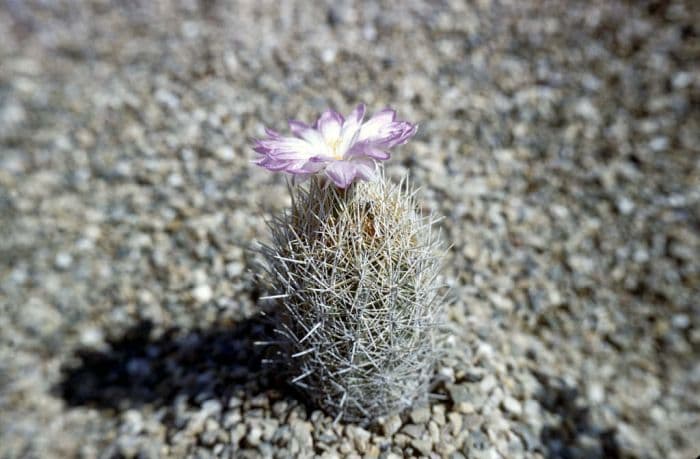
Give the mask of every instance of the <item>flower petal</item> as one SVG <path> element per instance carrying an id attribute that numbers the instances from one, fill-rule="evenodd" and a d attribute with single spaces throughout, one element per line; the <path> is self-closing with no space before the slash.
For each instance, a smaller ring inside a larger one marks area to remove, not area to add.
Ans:
<path id="1" fill-rule="evenodd" d="M 271 171 L 281 171 L 286 169 L 289 165 L 291 161 L 280 160 L 267 156 L 257 161 L 256 160 L 256 164 L 267 169 Z"/>
<path id="2" fill-rule="evenodd" d="M 297 120 L 289 120 L 288 123 L 289 127 L 293 134 L 299 137 L 302 137 L 301 133 L 306 130 L 310 129 L 314 129 L 313 128 L 305 123 L 302 122 Z"/>
<path id="3" fill-rule="evenodd" d="M 390 154 L 382 148 L 368 141 L 364 141 L 360 142 L 356 142 L 348 152 L 346 155 L 347 158 L 356 158 L 367 157 L 382 161 L 390 158 Z"/>
<path id="4" fill-rule="evenodd" d="M 315 158 L 311 158 L 310 160 L 305 162 L 302 167 L 299 168 L 294 171 L 296 173 L 313 174 L 318 172 L 322 170 L 325 166 L 324 162 L 315 160 Z"/>
<path id="5" fill-rule="evenodd" d="M 323 138 L 327 143 L 336 142 L 340 135 L 342 125 L 344 121 L 342 115 L 332 110 L 326 110 L 319 118 L 316 123 L 316 126 Z"/>
<path id="6" fill-rule="evenodd" d="M 385 109 L 375 114 L 371 119 L 363 124 L 357 139 L 358 142 L 365 141 L 373 143 L 377 146 L 384 148 L 390 148 L 404 143 L 417 132 L 417 126 L 405 121 L 396 121 L 396 111 L 389 109 Z"/>
<path id="7" fill-rule="evenodd" d="M 356 123 L 359 124 L 361 123 L 364 117 L 366 111 L 366 107 L 364 103 L 359 103 L 355 108 L 348 117 L 348 120 Z"/>
<path id="8" fill-rule="evenodd" d="M 265 128 L 265 132 L 269 137 L 273 138 L 277 138 L 281 137 L 281 135 L 275 131 L 266 127 Z"/>
<path id="9" fill-rule="evenodd" d="M 417 132 L 418 126 L 404 121 L 405 122 L 398 122 L 393 125 L 391 134 L 385 141 L 386 146 L 389 148 L 406 143 L 413 135 Z"/>
<path id="10" fill-rule="evenodd" d="M 356 166 L 350 161 L 336 161 L 329 163 L 325 170 L 326 175 L 340 188 L 347 188 L 353 181 L 357 173 Z"/>
<path id="11" fill-rule="evenodd" d="M 254 144 L 252 149 L 258 153 L 266 155 L 270 153 L 271 149 L 263 145 L 260 140 L 257 140 Z"/>
<path id="12" fill-rule="evenodd" d="M 336 152 L 338 156 L 345 158 L 347 154 L 353 146 L 357 140 L 360 129 L 365 112 L 365 104 L 359 104 L 348 117 L 343 124 L 340 136 L 340 139 L 336 148 Z"/>
<path id="13" fill-rule="evenodd" d="M 395 119 L 396 113 L 393 109 L 385 109 L 378 112 L 362 125 L 361 131 L 358 137 L 358 140 L 374 140 L 382 137 L 383 132 L 390 128 Z"/>
<path id="14" fill-rule="evenodd" d="M 281 137 L 278 139 L 271 139 L 259 141 L 258 149 L 264 153 L 279 159 L 298 160 L 302 159 L 307 160 L 318 153 L 319 148 L 316 144 L 294 137 Z"/>
<path id="15" fill-rule="evenodd" d="M 356 172 L 356 176 L 361 178 L 365 180 L 373 180 L 376 176 L 376 162 L 373 160 L 366 157 L 351 161 L 355 167 Z"/>
<path id="16" fill-rule="evenodd" d="M 319 154 L 328 150 L 327 142 L 326 142 L 321 134 L 315 129 L 303 123 L 293 120 L 289 121 L 290 130 L 297 136 L 311 144 L 312 146 Z"/>

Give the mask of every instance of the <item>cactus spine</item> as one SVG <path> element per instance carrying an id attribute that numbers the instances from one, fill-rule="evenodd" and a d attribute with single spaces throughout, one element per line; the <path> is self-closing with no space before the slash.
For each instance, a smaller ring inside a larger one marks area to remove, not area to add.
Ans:
<path id="1" fill-rule="evenodd" d="M 290 381 L 301 389 L 322 409 L 344 421 L 368 423 L 377 417 L 399 412 L 427 395 L 429 383 L 437 356 L 437 322 L 443 308 L 438 284 L 440 239 L 429 217 L 421 215 L 406 183 L 392 185 L 381 174 L 376 181 L 357 183 L 345 190 L 337 188 L 320 177 L 313 177 L 306 186 L 291 186 L 292 208 L 271 221 L 272 243 L 261 249 L 267 261 L 267 277 L 283 304 L 277 315 L 277 329 L 282 338 L 280 357 L 291 374 Z"/>

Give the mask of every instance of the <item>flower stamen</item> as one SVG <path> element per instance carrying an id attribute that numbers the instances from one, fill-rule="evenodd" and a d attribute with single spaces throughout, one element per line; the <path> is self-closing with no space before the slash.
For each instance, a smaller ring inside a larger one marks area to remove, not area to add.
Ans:
<path id="1" fill-rule="evenodd" d="M 338 151 L 338 149 L 341 140 L 340 137 L 337 137 L 328 142 L 327 143 L 331 151 L 331 155 L 334 159 L 338 160 L 342 160 L 344 155 Z"/>

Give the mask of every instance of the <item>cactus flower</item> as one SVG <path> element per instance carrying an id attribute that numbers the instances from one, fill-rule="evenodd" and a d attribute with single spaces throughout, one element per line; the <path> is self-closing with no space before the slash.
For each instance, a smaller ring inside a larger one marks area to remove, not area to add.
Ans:
<path id="1" fill-rule="evenodd" d="M 339 188 L 346 188 L 356 180 L 370 180 L 374 178 L 378 161 L 384 161 L 390 157 L 389 149 L 407 142 L 416 132 L 418 126 L 405 121 L 396 120 L 396 112 L 391 109 L 381 110 L 364 122 L 365 108 L 364 104 L 359 104 L 346 119 L 334 110 L 326 110 L 312 126 L 296 120 L 289 121 L 289 127 L 293 136 L 284 136 L 270 129 L 266 129 L 267 138 L 257 140 L 253 149 L 262 156 L 254 163 L 271 171 L 282 171 L 297 176 L 306 177 L 316 174 L 324 174 Z"/>

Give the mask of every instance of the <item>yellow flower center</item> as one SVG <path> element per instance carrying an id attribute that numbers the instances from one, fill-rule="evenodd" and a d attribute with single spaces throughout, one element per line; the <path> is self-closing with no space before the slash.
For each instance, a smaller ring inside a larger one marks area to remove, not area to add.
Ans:
<path id="1" fill-rule="evenodd" d="M 343 160 L 343 156 L 338 150 L 341 138 L 339 137 L 336 138 L 331 140 L 327 142 L 327 143 L 331 150 L 331 154 L 335 160 Z"/>

